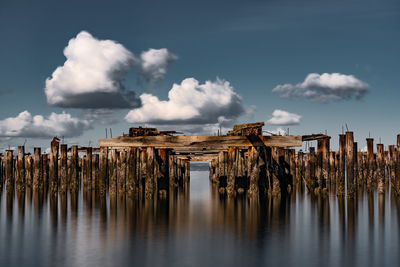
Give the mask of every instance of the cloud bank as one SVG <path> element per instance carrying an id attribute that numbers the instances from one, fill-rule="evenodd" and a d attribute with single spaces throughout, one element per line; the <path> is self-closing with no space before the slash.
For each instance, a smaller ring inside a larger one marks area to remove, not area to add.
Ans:
<path id="1" fill-rule="evenodd" d="M 299 115 L 294 113 L 290 113 L 286 111 L 277 109 L 273 111 L 272 116 L 267 122 L 267 124 L 274 125 L 280 125 L 284 126 L 289 125 L 296 125 L 300 123 L 302 116 Z"/>
<path id="2" fill-rule="evenodd" d="M 79 136 L 87 129 L 91 128 L 91 122 L 72 117 L 70 114 L 64 112 L 60 114 L 52 113 L 46 118 L 40 115 L 32 116 L 30 112 L 24 111 L 17 116 L 0 120 L 0 137 L 15 137 L 50 138 L 56 136 L 74 137 Z"/>
<path id="3" fill-rule="evenodd" d="M 170 52 L 165 48 L 159 49 L 149 49 L 148 51 L 142 52 L 140 57 L 141 61 L 141 74 L 147 82 L 156 82 L 163 79 L 167 72 L 169 65 L 178 59 L 178 57 Z"/>
<path id="4" fill-rule="evenodd" d="M 76 37 L 71 39 L 64 51 L 66 59 L 63 66 L 57 67 L 50 78 L 46 78 L 45 91 L 48 105 L 69 108 L 130 108 L 140 106 L 140 101 L 136 96 L 134 92 L 125 88 L 122 82 L 127 72 L 138 63 L 138 59 L 128 50 L 123 45 L 111 40 L 99 40 L 95 38 L 88 32 L 82 31 Z"/>
<path id="5" fill-rule="evenodd" d="M 368 84 L 358 79 L 352 75 L 348 75 L 337 73 L 326 73 L 322 74 L 312 73 L 307 75 L 304 81 L 295 85 L 289 84 L 278 85 L 271 91 L 278 94 L 281 98 L 300 99 L 306 99 L 317 102 L 325 102 L 346 100 L 353 99 L 361 99 L 365 94 L 369 92 L 370 88 Z"/>
<path id="6" fill-rule="evenodd" d="M 233 120 L 244 113 L 244 107 L 242 103 L 242 99 L 234 90 L 229 82 L 218 79 L 215 82 L 207 81 L 203 84 L 193 78 L 187 78 L 179 84 L 174 84 L 168 95 L 168 100 L 162 101 L 156 96 L 149 94 L 142 94 L 140 97 L 143 107 L 131 110 L 126 116 L 125 120 L 130 123 L 176 124 L 195 124 L 218 123 Z"/>

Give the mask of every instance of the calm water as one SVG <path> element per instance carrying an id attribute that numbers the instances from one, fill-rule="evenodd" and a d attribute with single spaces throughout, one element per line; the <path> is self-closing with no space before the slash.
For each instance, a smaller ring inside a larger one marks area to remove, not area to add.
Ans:
<path id="1" fill-rule="evenodd" d="M 34 194 L 28 191 L 25 195 L 10 195 L 3 191 L 0 197 L 0 266 L 245 266 L 340 266 L 400 266 L 400 201 L 388 193 L 383 195 L 361 191 L 355 200 L 339 199 L 333 195 L 326 198 L 312 197 L 305 191 L 297 190 L 285 199 L 250 200 L 246 199 L 226 200 L 220 199 L 216 189 L 210 185 L 207 171 L 191 171 L 190 188 L 171 194 L 167 200 L 147 201 L 138 201 L 127 198 L 102 198 L 80 192 L 76 195 L 59 196 L 55 198 Z"/>

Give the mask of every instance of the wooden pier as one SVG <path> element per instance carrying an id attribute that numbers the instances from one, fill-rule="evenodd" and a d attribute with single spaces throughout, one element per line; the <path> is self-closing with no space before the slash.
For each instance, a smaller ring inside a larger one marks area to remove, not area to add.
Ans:
<path id="1" fill-rule="evenodd" d="M 386 151 L 383 144 L 377 144 L 376 154 L 373 149 L 373 139 L 367 138 L 367 152 L 360 152 L 351 131 L 339 136 L 339 152 L 330 151 L 330 136 L 321 134 L 298 136 L 262 136 L 262 123 L 249 124 L 237 125 L 227 135 L 217 136 L 177 136 L 175 131 L 159 131 L 154 128 L 131 128 L 129 134 L 114 138 L 99 139 L 97 148 L 60 145 L 57 138 L 53 139 L 49 154 L 43 154 L 40 148 L 35 148 L 32 154 L 26 153 L 23 146 L 18 147 L 18 151 L 7 150 L 5 155 L 0 155 L 0 187 L 9 190 L 24 191 L 27 187 L 36 190 L 45 190 L 53 194 L 82 189 L 101 193 L 137 195 L 148 199 L 167 196 L 171 188 L 183 187 L 190 182 L 190 161 L 209 161 L 209 180 L 218 186 L 219 193 L 228 197 L 239 195 L 255 196 L 264 195 L 280 196 L 291 192 L 294 186 L 303 186 L 312 194 L 325 194 L 330 191 L 334 192 L 339 196 L 346 195 L 353 198 L 359 186 L 365 186 L 372 190 L 377 188 L 379 193 L 385 193 L 388 182 L 396 195 L 400 195 L 400 134 L 395 145 L 388 146 Z M 308 151 L 294 150 L 305 142 L 317 140 L 317 149 L 311 146 Z"/>

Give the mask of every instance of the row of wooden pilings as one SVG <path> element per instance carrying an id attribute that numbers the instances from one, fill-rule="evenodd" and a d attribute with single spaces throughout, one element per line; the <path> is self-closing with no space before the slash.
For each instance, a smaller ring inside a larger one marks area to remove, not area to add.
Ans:
<path id="1" fill-rule="evenodd" d="M 307 153 L 300 150 L 296 153 L 295 149 L 290 149 L 275 147 L 250 147 L 246 149 L 231 147 L 226 151 L 219 152 L 218 157 L 210 162 L 210 180 L 218 184 L 220 193 L 229 196 L 246 193 L 250 195 L 268 194 L 276 196 L 290 192 L 294 185 L 306 186 L 309 192 L 317 194 L 324 194 L 333 189 L 338 196 L 346 195 L 352 197 L 357 191 L 358 186 L 366 186 L 368 190 L 378 189 L 379 194 L 385 192 L 386 184 L 390 183 L 392 190 L 396 195 L 400 195 L 400 135 L 397 136 L 397 145 L 388 145 L 386 152 L 383 144 L 377 144 L 374 154 L 374 139 L 367 137 L 367 152 L 359 152 L 358 145 L 354 140 L 353 132 L 347 132 L 339 135 L 339 152 L 330 151 L 330 137 L 317 140 L 317 152 L 314 147 L 310 147 Z"/>
<path id="2" fill-rule="evenodd" d="M 75 191 L 81 188 L 89 190 L 96 190 L 103 194 L 107 191 L 111 194 L 121 193 L 136 194 L 143 194 L 147 198 L 151 198 L 158 193 L 162 197 L 167 195 L 170 186 L 175 187 L 182 186 L 190 180 L 190 165 L 188 160 L 179 158 L 169 149 L 157 149 L 153 147 L 146 147 L 140 148 L 132 147 L 125 149 L 109 149 L 101 147 L 96 154 L 91 147 L 80 149 L 76 146 L 68 147 L 64 144 L 52 144 L 50 154 L 41 154 L 41 148 L 35 148 L 32 155 L 25 152 L 24 146 L 19 146 L 17 156 L 11 150 L 7 150 L 5 155 L 0 155 L 0 189 L 5 185 L 8 190 L 24 191 L 26 187 L 30 187 L 34 190 L 48 190 L 53 193 L 70 191 Z"/>

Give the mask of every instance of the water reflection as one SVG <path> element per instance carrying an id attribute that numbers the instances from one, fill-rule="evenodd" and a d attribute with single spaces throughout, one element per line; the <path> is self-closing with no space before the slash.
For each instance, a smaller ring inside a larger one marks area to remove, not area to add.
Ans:
<path id="1" fill-rule="evenodd" d="M 379 194 L 359 188 L 355 198 L 336 197 L 334 193 L 316 196 L 310 195 L 303 187 L 297 186 L 289 195 L 280 197 L 248 198 L 241 196 L 234 199 L 221 198 L 216 187 L 209 185 L 208 172 L 194 171 L 191 175 L 191 186 L 171 190 L 167 198 L 150 201 L 141 197 L 135 198 L 123 195 L 101 195 L 91 191 L 83 190 L 74 193 L 52 194 L 42 191 L 31 191 L 28 187 L 24 194 L 1 190 L 0 203 L 0 266 L 61 266 L 90 265 L 113 266 L 132 264 L 169 266 L 242 265 L 321 266 L 354 266 L 396 265 L 399 261 L 400 219 L 400 200 L 389 193 Z"/>

